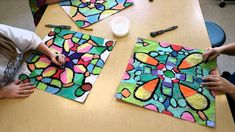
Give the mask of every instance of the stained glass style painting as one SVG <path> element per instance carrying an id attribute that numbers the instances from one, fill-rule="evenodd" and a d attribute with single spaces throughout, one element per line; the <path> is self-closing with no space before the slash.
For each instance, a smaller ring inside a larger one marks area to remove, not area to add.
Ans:
<path id="1" fill-rule="evenodd" d="M 53 63 L 51 61 L 48 57 L 38 52 L 34 52 L 26 59 L 28 69 L 31 73 L 29 75 L 21 74 L 19 78 L 24 80 L 26 82 L 32 82 L 37 88 L 50 93 L 80 102 L 84 102 L 89 93 L 98 77 L 110 53 L 113 48 L 115 43 L 114 41 L 77 32 L 58 28 L 54 28 L 48 35 L 44 40 L 46 45 L 55 52 L 61 53 L 65 55 L 66 59 L 65 66 L 59 67 Z"/>
<path id="2" fill-rule="evenodd" d="M 178 118 L 186 120 L 211 127 L 215 127 L 215 97 L 214 93 L 203 87 L 201 84 L 203 77 L 215 73 L 216 63 L 214 60 L 206 63 L 203 62 L 202 54 L 204 50 L 182 47 L 182 46 L 165 43 L 161 43 L 145 39 L 139 38 L 135 46 L 134 51 L 130 59 L 127 67 L 117 91 L 116 97 L 122 100 L 148 109 L 169 115 Z"/>
<path id="3" fill-rule="evenodd" d="M 65 1 L 60 3 L 61 6 L 68 15 L 74 20 L 78 27 L 83 28 L 84 28 L 103 19 L 116 13 L 134 4 L 132 0 L 68 0 L 70 1 Z"/>

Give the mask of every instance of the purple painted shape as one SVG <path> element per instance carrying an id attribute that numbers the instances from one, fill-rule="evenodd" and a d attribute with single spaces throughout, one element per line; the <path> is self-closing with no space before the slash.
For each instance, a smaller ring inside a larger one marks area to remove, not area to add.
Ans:
<path id="1" fill-rule="evenodd" d="M 187 75 L 183 74 L 180 73 L 176 75 L 176 78 L 182 81 L 185 81 L 186 77 L 186 76 Z"/>
<path id="2" fill-rule="evenodd" d="M 151 70 L 152 75 L 156 75 L 157 77 L 158 74 L 158 70 Z"/>
<path id="3" fill-rule="evenodd" d="M 172 88 L 173 86 L 174 85 L 170 82 L 167 82 L 163 81 L 163 85 L 167 87 Z"/>

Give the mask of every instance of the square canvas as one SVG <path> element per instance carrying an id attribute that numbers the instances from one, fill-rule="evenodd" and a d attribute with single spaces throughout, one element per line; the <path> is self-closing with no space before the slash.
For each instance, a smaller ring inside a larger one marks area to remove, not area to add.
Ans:
<path id="1" fill-rule="evenodd" d="M 115 43 L 114 41 L 77 32 L 58 28 L 55 28 L 45 37 L 44 42 L 50 49 L 54 51 L 65 55 L 66 59 L 65 66 L 59 67 L 53 63 L 51 61 L 47 56 L 42 54 L 38 52 L 34 52 L 28 57 L 26 61 L 28 69 L 31 73 L 28 75 L 22 74 L 18 77 L 26 82 L 32 82 L 37 88 L 47 92 L 73 100 L 80 102 L 84 102 L 89 93 L 103 68 L 108 57 L 113 48 Z"/>
<path id="2" fill-rule="evenodd" d="M 199 49 L 189 48 L 178 45 L 166 43 L 157 42 L 145 39 L 139 38 L 135 46 L 134 51 L 129 61 L 128 65 L 118 88 L 116 95 L 116 97 L 122 100 L 148 109 L 175 117 L 211 127 L 215 127 L 215 97 L 213 92 L 201 86 L 202 78 L 210 74 L 215 73 L 216 65 L 215 60 L 205 63 L 203 61 L 202 54 L 206 51 Z"/>
<path id="3" fill-rule="evenodd" d="M 64 10 L 73 20 L 77 25 L 78 27 L 83 28 L 84 28 L 103 19 L 116 13 L 134 4 L 132 0 L 68 0 L 70 1 L 65 1 L 60 3 L 61 6 Z"/>

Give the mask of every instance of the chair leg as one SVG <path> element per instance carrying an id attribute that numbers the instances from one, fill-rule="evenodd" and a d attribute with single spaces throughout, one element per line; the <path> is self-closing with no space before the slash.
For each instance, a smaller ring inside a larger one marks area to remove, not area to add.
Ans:
<path id="1" fill-rule="evenodd" d="M 219 6 L 222 8 L 225 7 L 226 3 L 225 4 L 224 0 L 221 0 L 220 4 L 219 2 Z"/>

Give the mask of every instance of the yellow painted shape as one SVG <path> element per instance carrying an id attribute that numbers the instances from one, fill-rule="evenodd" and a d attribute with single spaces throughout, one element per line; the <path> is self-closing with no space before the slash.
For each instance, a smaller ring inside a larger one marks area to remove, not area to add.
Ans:
<path id="1" fill-rule="evenodd" d="M 135 96 L 140 99 L 145 100 L 149 99 L 151 95 L 151 94 L 152 93 L 147 90 L 142 86 L 143 87 L 139 87 L 137 91 L 135 92 Z"/>
<path id="2" fill-rule="evenodd" d="M 50 65 L 50 60 L 49 59 L 45 57 L 41 57 L 40 60 L 35 63 L 35 66 L 38 68 L 44 68 L 48 67 L 49 63 Z"/>
<path id="3" fill-rule="evenodd" d="M 152 65 L 154 65 L 154 66 L 158 64 L 158 61 L 152 57 L 147 54 L 143 53 L 136 53 L 135 56 L 139 61 Z"/>
<path id="4" fill-rule="evenodd" d="M 42 72 L 43 77 L 50 77 L 56 73 L 56 68 L 54 67 L 47 67 L 49 68 L 45 69 L 43 73 Z"/>
<path id="5" fill-rule="evenodd" d="M 195 66 L 203 61 L 203 57 L 202 54 L 197 53 L 193 53 L 195 54 L 192 54 L 186 57 L 182 62 L 179 67 L 179 69 L 185 69 L 190 68 Z"/>
<path id="6" fill-rule="evenodd" d="M 195 94 L 186 98 L 187 102 L 194 108 L 198 110 L 201 110 L 207 107 L 208 103 L 207 99 L 202 95 L 198 93 Z"/>
<path id="7" fill-rule="evenodd" d="M 117 10 L 106 10 L 103 12 L 102 13 L 100 16 L 100 20 L 113 14 L 119 11 Z"/>

